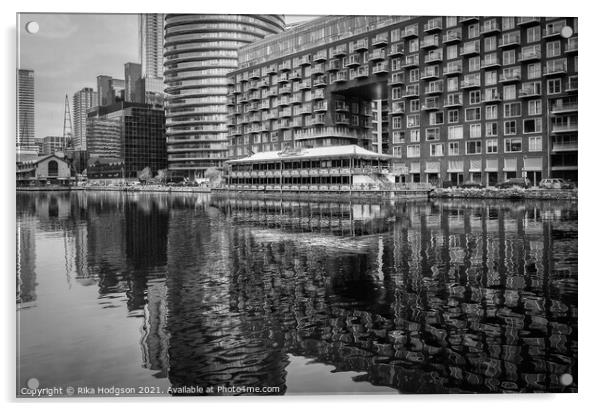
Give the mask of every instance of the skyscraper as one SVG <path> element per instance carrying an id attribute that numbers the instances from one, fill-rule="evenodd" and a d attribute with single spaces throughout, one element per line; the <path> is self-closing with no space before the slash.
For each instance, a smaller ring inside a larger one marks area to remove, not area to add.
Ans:
<path id="1" fill-rule="evenodd" d="M 19 148 L 26 150 L 30 149 L 35 150 L 35 127 L 34 94 L 34 71 L 26 69 L 18 69 L 17 82 L 17 139 L 16 143 Z"/>
<path id="2" fill-rule="evenodd" d="M 127 102 L 135 102 L 144 103 L 144 89 L 142 81 L 141 70 L 141 65 L 137 63 L 132 63 L 130 62 L 125 64 L 124 68 L 125 90 L 125 96 L 124 100 Z"/>
<path id="3" fill-rule="evenodd" d="M 154 78 L 163 79 L 163 36 L 164 14 L 139 14 L 139 55 L 141 63 L 142 77 L 147 78 Z"/>
<path id="4" fill-rule="evenodd" d="M 73 120 L 74 124 L 73 137 L 73 148 L 78 151 L 87 149 L 86 133 L 87 111 L 98 104 L 98 95 L 92 88 L 86 87 L 73 94 Z"/>
<path id="5" fill-rule="evenodd" d="M 237 67 L 237 49 L 246 44 L 283 30 L 284 20 L 282 16 L 274 15 L 182 15 L 170 14 L 165 16 L 165 40 L 164 47 L 165 63 L 166 121 L 169 169 L 189 177 L 203 174 L 208 167 L 221 167 L 223 162 L 227 158 L 226 99 L 227 90 L 226 75 Z"/>
<path id="6" fill-rule="evenodd" d="M 113 80 L 111 76 L 100 75 L 97 76 L 98 106 L 104 106 L 111 105 L 115 103 L 115 95 L 112 84 Z"/>

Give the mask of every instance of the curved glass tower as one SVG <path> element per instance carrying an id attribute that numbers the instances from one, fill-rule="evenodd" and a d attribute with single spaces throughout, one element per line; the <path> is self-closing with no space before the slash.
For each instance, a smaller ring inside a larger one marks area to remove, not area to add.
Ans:
<path id="1" fill-rule="evenodd" d="M 166 125 L 168 160 L 168 169 L 180 175 L 190 177 L 202 177 L 206 169 L 212 167 L 221 167 L 228 154 L 227 115 L 227 74 L 237 68 L 237 48 L 268 35 L 284 31 L 284 17 L 276 15 L 195 15 L 168 14 L 165 18 L 164 47 L 164 77 L 166 97 Z"/>

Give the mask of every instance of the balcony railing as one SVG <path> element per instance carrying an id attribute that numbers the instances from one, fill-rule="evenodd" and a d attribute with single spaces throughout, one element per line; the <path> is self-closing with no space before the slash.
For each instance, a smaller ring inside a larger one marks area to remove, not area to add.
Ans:
<path id="1" fill-rule="evenodd" d="M 576 37 L 572 37 L 567 40 L 567 42 L 565 50 L 566 53 L 575 52 L 579 51 L 578 50 L 578 38 Z"/>
<path id="2" fill-rule="evenodd" d="M 418 36 L 419 32 L 418 27 L 416 24 L 410 26 L 406 26 L 402 32 L 401 31 L 401 36 L 405 38 Z"/>
<path id="3" fill-rule="evenodd" d="M 313 61 L 316 62 L 322 62 L 326 60 L 327 60 L 327 52 L 323 50 L 322 50 L 318 52 L 313 56 Z"/>
<path id="4" fill-rule="evenodd" d="M 434 63 L 442 61 L 443 55 L 442 51 L 432 51 L 426 55 L 425 56 L 425 63 L 429 64 L 430 63 Z"/>
<path id="5" fill-rule="evenodd" d="M 573 122 L 569 123 L 562 123 L 552 124 L 552 132 L 555 133 L 561 133 L 574 132 L 578 131 L 578 123 L 576 122 Z"/>
<path id="6" fill-rule="evenodd" d="M 368 48 L 368 40 L 366 39 L 360 39 L 355 42 L 352 47 L 352 51 L 356 52 L 359 51 L 367 50 Z"/>
<path id="7" fill-rule="evenodd" d="M 443 74 L 446 75 L 458 74 L 462 72 L 462 64 L 460 63 L 448 63 L 443 69 Z"/>
<path id="8" fill-rule="evenodd" d="M 462 36 L 461 32 L 456 31 L 452 31 L 447 33 L 443 36 L 443 43 L 449 43 L 458 42 L 462 40 Z"/>
<path id="9" fill-rule="evenodd" d="M 532 49 L 530 50 L 525 50 L 519 53 L 518 60 L 518 61 L 522 62 L 541 59 L 541 50 Z"/>
<path id="10" fill-rule="evenodd" d="M 438 81 L 436 82 L 431 83 L 426 87 L 425 88 L 425 94 L 438 94 L 443 92 L 443 83 L 442 81 Z"/>
<path id="11" fill-rule="evenodd" d="M 430 35 L 432 36 L 428 36 L 424 37 L 421 43 L 420 48 L 424 48 L 437 47 L 439 46 L 439 36 L 437 35 Z"/>
<path id="12" fill-rule="evenodd" d="M 357 66 L 361 64 L 360 55 L 356 54 L 351 54 L 348 58 L 348 60 L 346 64 L 346 67 L 350 67 Z"/>
<path id="13" fill-rule="evenodd" d="M 372 71 L 375 74 L 381 74 L 388 73 L 388 71 L 389 71 L 387 62 L 380 62 L 382 63 L 377 63 L 377 64 L 373 66 Z"/>
<path id="14" fill-rule="evenodd" d="M 572 112 L 574 112 L 578 111 L 578 103 L 574 102 L 576 103 L 567 103 L 553 104 L 550 109 L 551 113 L 554 114 Z"/>
<path id="15" fill-rule="evenodd" d="M 493 56 L 481 60 L 481 68 L 487 68 L 499 66 L 501 64 L 497 55 L 493 55 Z"/>
<path id="16" fill-rule="evenodd" d="M 503 83 L 506 82 L 511 82 L 520 81 L 521 79 L 521 74 L 520 72 L 517 72 L 513 73 L 501 73 L 499 81 Z"/>
<path id="17" fill-rule="evenodd" d="M 495 20 L 491 20 L 482 24 L 481 27 L 480 34 L 486 34 L 494 32 L 499 32 L 500 28 L 497 21 Z"/>
<path id="18" fill-rule="evenodd" d="M 401 65 L 404 67 L 414 67 L 419 65 L 419 55 L 415 54 L 417 55 L 407 55 L 403 64 Z"/>
<path id="19" fill-rule="evenodd" d="M 347 70 L 344 70 L 337 73 L 334 81 L 340 83 L 340 82 L 344 82 L 348 80 L 348 74 Z"/>
<path id="20" fill-rule="evenodd" d="M 574 143 L 570 142 L 572 143 L 552 143 L 552 152 L 571 151 L 577 151 L 578 149 L 578 143 Z"/>
<path id="21" fill-rule="evenodd" d="M 525 25 L 538 24 L 540 19 L 537 17 L 518 17 L 517 20 L 517 25 L 522 26 L 520 25 Z"/>
<path id="22" fill-rule="evenodd" d="M 372 61 L 380 61 L 385 59 L 386 57 L 386 51 L 383 49 L 379 49 L 381 50 L 373 50 L 369 55 L 369 60 Z"/>
<path id="23" fill-rule="evenodd" d="M 441 19 L 432 19 L 423 25 L 423 31 L 426 32 L 437 31 L 442 29 L 442 23 Z"/>
<path id="24" fill-rule="evenodd" d="M 464 55 L 479 54 L 480 52 L 480 44 L 475 42 L 471 42 L 473 43 L 465 43 L 465 45 L 460 48 L 460 55 Z"/>
<path id="25" fill-rule="evenodd" d="M 381 33 L 372 38 L 372 45 L 375 46 L 383 46 L 387 44 L 388 44 L 388 34 L 386 33 Z"/>
<path id="26" fill-rule="evenodd" d="M 438 66 L 426 66 L 422 71 L 420 75 L 420 79 L 425 80 L 423 79 L 437 78 L 439 77 L 439 73 Z"/>
<path id="27" fill-rule="evenodd" d="M 369 136 L 366 132 L 362 132 L 352 129 L 345 127 L 326 127 L 322 128 L 306 128 L 302 130 L 299 130 L 294 133 L 294 140 L 302 140 L 319 138 L 338 137 L 343 137 L 353 139 L 365 139 L 369 137 Z"/>
<path id="28" fill-rule="evenodd" d="M 341 61 L 339 60 L 331 60 L 328 65 L 328 71 L 336 71 L 340 69 L 341 67 Z"/>
<path id="29" fill-rule="evenodd" d="M 534 97 L 541 96 L 541 87 L 524 87 L 519 90 L 519 97 L 522 98 Z"/>
<path id="30" fill-rule="evenodd" d="M 507 47 L 520 45 L 520 34 L 505 34 L 500 41 L 499 46 L 503 48 L 503 47 Z"/>
<path id="31" fill-rule="evenodd" d="M 469 88 L 480 87 L 481 83 L 481 79 L 479 78 L 468 78 L 470 79 L 465 79 L 461 81 L 460 87 L 464 89 Z"/>
<path id="32" fill-rule="evenodd" d="M 544 69 L 544 76 L 547 76 L 559 74 L 563 74 L 567 72 L 567 66 L 566 62 L 562 62 L 548 61 L 545 66 Z"/>
<path id="33" fill-rule="evenodd" d="M 404 53 L 404 44 L 402 43 L 396 43 L 391 46 L 390 54 L 388 55 L 393 56 L 403 55 Z"/>

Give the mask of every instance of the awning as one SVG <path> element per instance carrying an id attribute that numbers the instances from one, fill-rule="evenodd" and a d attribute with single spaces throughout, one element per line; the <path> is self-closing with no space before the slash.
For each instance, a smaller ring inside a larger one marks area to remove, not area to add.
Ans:
<path id="1" fill-rule="evenodd" d="M 469 172 L 480 172 L 482 169 L 482 163 L 481 159 L 476 159 L 478 160 L 471 159 L 470 161 L 470 165 Z"/>
<path id="2" fill-rule="evenodd" d="M 449 160 L 448 162 L 448 166 L 447 171 L 450 172 L 463 172 L 464 170 L 464 161 L 462 160 Z"/>
<path id="3" fill-rule="evenodd" d="M 412 162 L 410 165 L 410 173 L 420 173 L 420 163 L 418 162 Z"/>
<path id="4" fill-rule="evenodd" d="M 504 161 L 504 166 L 503 171 L 516 171 L 517 169 L 517 159 L 515 158 L 505 158 Z"/>
<path id="5" fill-rule="evenodd" d="M 440 163 L 438 162 L 427 162 L 425 168 L 425 172 L 430 173 L 436 173 L 440 172 Z"/>
<path id="6" fill-rule="evenodd" d="M 498 159 L 486 159 L 486 166 L 485 171 L 492 172 L 497 172 L 499 168 Z"/>
<path id="7" fill-rule="evenodd" d="M 524 161 L 523 171 L 542 171 L 543 169 L 543 158 L 541 157 L 537 157 L 533 158 L 525 158 Z"/>

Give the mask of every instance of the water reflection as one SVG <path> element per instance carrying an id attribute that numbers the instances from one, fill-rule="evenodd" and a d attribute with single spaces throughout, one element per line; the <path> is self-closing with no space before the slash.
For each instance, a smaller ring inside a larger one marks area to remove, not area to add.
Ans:
<path id="1" fill-rule="evenodd" d="M 555 202 L 450 201 L 367 204 L 319 202 L 244 200 L 202 196 L 99 193 L 17 194 L 18 226 L 17 297 L 21 311 L 35 303 L 39 279 L 53 269 L 73 287 L 96 287 L 100 310 L 87 312 L 90 323 L 107 315 L 106 309 L 120 310 L 123 321 L 114 322 L 101 338 L 108 340 L 119 336 L 122 327 L 133 327 L 126 319 L 138 318 L 139 358 L 126 360 L 123 368 L 131 371 L 131 379 L 150 378 L 172 386 L 279 386 L 280 393 L 316 391 L 315 384 L 305 386 L 302 378 L 291 387 L 286 377 L 297 372 L 302 357 L 331 368 L 338 375 L 353 371 L 353 377 L 338 389 L 352 393 L 354 384 L 367 391 L 382 386 L 406 393 L 577 391 L 577 213 L 575 204 Z M 62 247 L 64 255 L 54 255 L 57 266 L 36 264 L 36 244 L 43 240 Z M 71 294 L 64 290 L 50 297 L 44 307 L 32 307 L 32 316 L 53 315 L 53 304 L 58 297 L 69 301 Z M 34 343 L 21 356 L 53 357 L 52 340 L 42 348 Z M 571 373 L 576 381 L 569 388 L 559 385 L 560 374 Z M 23 379 L 45 363 L 39 361 L 22 371 Z M 109 359 L 98 353 L 87 359 L 101 365 Z M 61 380 L 70 381 L 69 368 L 60 372 Z M 102 380 L 102 370 L 87 377 Z M 55 318 L 57 329 L 66 326 Z M 139 368 L 150 374 L 141 377 Z"/>

